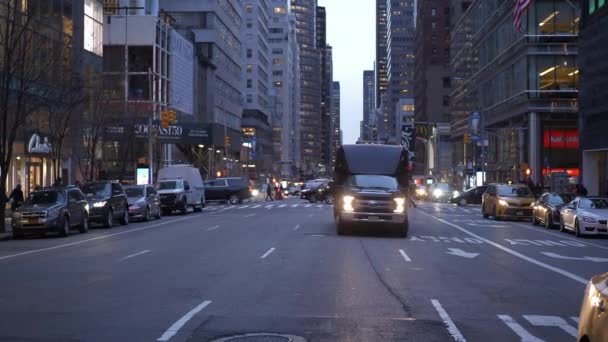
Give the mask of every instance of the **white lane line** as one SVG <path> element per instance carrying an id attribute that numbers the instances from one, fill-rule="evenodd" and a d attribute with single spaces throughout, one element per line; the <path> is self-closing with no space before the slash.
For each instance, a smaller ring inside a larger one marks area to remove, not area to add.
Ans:
<path id="1" fill-rule="evenodd" d="M 295 204 L 290 207 L 295 208 L 299 206 L 299 204 Z"/>
<path id="2" fill-rule="evenodd" d="M 544 342 L 544 341 L 532 335 L 519 324 L 510 316 L 506 315 L 498 315 L 498 318 L 502 320 L 505 324 L 519 336 L 522 342 Z"/>
<path id="3" fill-rule="evenodd" d="M 316 206 L 318 207 L 316 208 L 321 208 L 324 206 L 321 204 Z"/>
<path id="4" fill-rule="evenodd" d="M 16 257 L 30 254 L 40 252 L 58 249 L 81 244 L 88 242 L 104 239 L 115 236 L 117 236 L 134 232 L 153 228 L 193 218 L 198 217 L 198 215 L 192 215 L 192 216 L 164 222 L 148 226 L 133 229 L 117 233 L 108 234 L 101 236 L 97 237 L 65 244 L 61 245 L 32 250 L 10 255 L 0 257 L 0 260 L 2 260 Z"/>
<path id="5" fill-rule="evenodd" d="M 587 280 L 579 276 L 564 270 L 539 261 L 522 254 L 492 241 L 475 234 L 464 228 L 452 223 L 429 214 L 422 212 L 420 213 L 434 218 L 443 223 L 453 227 L 471 236 L 487 243 L 512 255 L 529 262 L 537 265 L 548 270 L 555 272 L 582 284 L 587 285 Z"/>
<path id="6" fill-rule="evenodd" d="M 260 205 L 256 205 L 251 208 L 253 209 L 258 208 L 262 206 Z"/>
<path id="7" fill-rule="evenodd" d="M 446 326 L 447 326 L 448 332 L 451 334 L 455 341 L 461 342 L 465 342 L 466 340 L 448 314 L 441 305 L 438 300 L 432 299 L 431 301 L 436 310 Z"/>
<path id="8" fill-rule="evenodd" d="M 244 206 L 240 206 L 239 209 L 244 209 L 249 207 L 249 205 L 242 205 Z"/>
<path id="9" fill-rule="evenodd" d="M 557 327 L 576 338 L 578 334 L 578 330 L 572 326 L 567 323 L 567 321 L 560 317 L 554 316 L 525 315 L 522 316 L 533 325 L 537 326 L 548 327 Z"/>
<path id="10" fill-rule="evenodd" d="M 399 252 L 403 258 L 404 258 L 406 262 L 411 262 L 411 260 L 409 256 L 405 253 L 403 249 L 399 249 Z"/>
<path id="11" fill-rule="evenodd" d="M 134 257 L 137 256 L 150 252 L 150 250 L 145 250 L 143 251 L 129 255 L 120 259 L 119 260 L 119 261 L 123 261 Z"/>
<path id="12" fill-rule="evenodd" d="M 264 208 L 268 209 L 272 209 L 274 205 L 268 205 Z"/>
<path id="13" fill-rule="evenodd" d="M 467 210 L 469 209 L 461 208 L 461 210 L 467 213 L 471 213 L 471 211 Z"/>
<path id="14" fill-rule="evenodd" d="M 282 208 L 286 206 L 286 204 L 281 204 L 283 205 L 279 205 L 278 208 Z"/>
<path id="15" fill-rule="evenodd" d="M 306 204 L 304 207 L 308 208 L 312 206 L 312 204 Z"/>
<path id="16" fill-rule="evenodd" d="M 182 327 L 195 315 L 201 311 L 211 303 L 211 301 L 205 301 L 190 311 L 185 315 L 178 320 L 161 335 L 157 340 L 162 342 L 167 341 L 172 338 L 176 334 L 177 334 Z"/>
<path id="17" fill-rule="evenodd" d="M 570 317 L 570 319 L 574 321 L 575 322 L 577 323 L 575 324 L 579 324 L 579 317 Z"/>
<path id="18" fill-rule="evenodd" d="M 220 226 L 213 226 L 215 227 L 208 228 L 207 231 L 210 231 L 220 228 Z"/>
<path id="19" fill-rule="evenodd" d="M 551 232 L 546 229 L 542 229 L 536 228 L 513 222 L 511 222 L 515 225 L 531 230 L 555 236 L 561 238 L 570 240 L 585 244 L 599 248 L 603 249 L 608 250 L 608 247 L 604 246 L 598 245 L 584 241 L 580 239 L 571 238 L 563 233 L 555 233 Z"/>
<path id="20" fill-rule="evenodd" d="M 293 229 L 294 231 L 298 230 L 301 226 L 300 225 L 296 225 Z"/>
<path id="21" fill-rule="evenodd" d="M 250 214 L 243 216 L 246 218 L 251 217 L 256 215 L 255 212 L 254 214 Z"/>
<path id="22" fill-rule="evenodd" d="M 261 259 L 265 259 L 267 257 L 273 252 L 275 251 L 275 248 L 273 247 L 271 248 L 260 257 Z"/>

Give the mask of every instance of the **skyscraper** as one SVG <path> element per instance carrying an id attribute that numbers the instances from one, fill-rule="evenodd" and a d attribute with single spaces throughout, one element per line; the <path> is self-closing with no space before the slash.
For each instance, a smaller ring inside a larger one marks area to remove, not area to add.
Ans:
<path id="1" fill-rule="evenodd" d="M 363 73 L 363 120 L 362 120 L 360 137 L 362 141 L 367 141 L 371 140 L 371 124 L 370 117 L 375 109 L 376 105 L 375 88 L 375 79 L 374 70 L 364 70 Z"/>
<path id="2" fill-rule="evenodd" d="M 302 168 L 308 176 L 313 175 L 317 166 L 321 161 L 322 142 L 321 107 L 322 96 L 321 89 L 321 55 L 317 49 L 316 32 L 316 18 L 317 0 L 291 0 L 291 8 L 296 17 L 297 39 L 300 50 L 300 113 L 301 147 Z"/>
<path id="3" fill-rule="evenodd" d="M 391 1 L 387 1 L 387 68 L 388 90 L 388 111 L 385 107 L 383 122 L 380 122 L 382 128 L 381 132 L 388 143 L 398 143 L 397 132 L 401 130 L 396 124 L 396 106 L 400 99 L 406 99 L 413 98 L 414 64 L 415 0 L 404 0 L 399 2 Z"/>
<path id="4" fill-rule="evenodd" d="M 341 146 L 342 142 L 342 136 L 340 126 L 341 117 L 340 108 L 340 82 L 334 81 L 336 82 L 332 82 L 331 120 L 332 143 L 331 150 L 331 161 L 332 167 L 335 162 L 335 158 L 337 150 Z"/>
<path id="5" fill-rule="evenodd" d="M 326 24 L 326 11 L 325 7 L 318 6 L 316 9 L 316 47 L 321 56 L 321 126 L 322 138 L 321 145 L 321 159 L 323 164 L 329 166 L 331 159 L 331 140 L 332 138 L 330 130 L 331 122 L 331 93 L 333 68 L 332 67 L 332 47 L 327 45 L 326 33 L 327 29 Z"/>
<path id="6" fill-rule="evenodd" d="M 375 94 L 376 98 L 375 102 L 378 107 L 381 103 L 381 95 L 386 92 L 388 84 L 387 75 L 387 0 L 376 0 L 376 70 L 375 68 L 376 86 Z"/>
<path id="7" fill-rule="evenodd" d="M 284 177 L 293 177 L 295 169 L 299 166 L 299 89 L 300 85 L 299 62 L 299 50 L 296 39 L 295 18 L 289 9 L 289 0 L 270 0 L 269 38 L 272 64 L 270 72 L 271 76 L 272 91 L 271 102 L 276 104 L 272 119 L 274 160 L 281 169 L 276 172 Z"/>

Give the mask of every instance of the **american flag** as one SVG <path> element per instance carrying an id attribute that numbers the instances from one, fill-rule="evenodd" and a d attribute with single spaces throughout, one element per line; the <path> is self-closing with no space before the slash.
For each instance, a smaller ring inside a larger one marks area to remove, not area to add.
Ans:
<path id="1" fill-rule="evenodd" d="M 515 5 L 514 10 L 512 16 L 514 28 L 519 32 L 523 31 L 522 30 L 522 25 L 521 18 L 523 14 L 529 6 L 531 4 L 532 0 L 513 0 L 515 1 Z"/>

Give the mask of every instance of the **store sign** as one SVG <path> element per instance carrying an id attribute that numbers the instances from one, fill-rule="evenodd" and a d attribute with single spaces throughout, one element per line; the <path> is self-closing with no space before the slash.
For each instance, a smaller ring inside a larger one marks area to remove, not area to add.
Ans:
<path id="1" fill-rule="evenodd" d="M 570 177 L 576 177 L 580 175 L 580 169 L 576 168 L 545 168 L 541 171 L 543 175 L 547 175 L 553 173 L 565 173 Z"/>
<path id="2" fill-rule="evenodd" d="M 31 154 L 47 154 L 51 153 L 51 146 L 48 137 L 43 136 L 38 133 L 34 133 L 30 138 L 28 144 L 27 152 Z"/>
<path id="3" fill-rule="evenodd" d="M 548 129 L 544 131 L 544 135 L 543 144 L 544 148 L 556 149 L 557 148 L 579 148 L 579 133 L 577 129 Z"/>
<path id="4" fill-rule="evenodd" d="M 192 124 L 188 123 L 172 125 L 166 128 L 162 128 L 159 122 L 155 121 L 152 126 L 155 133 L 156 131 L 156 138 L 160 143 L 175 144 L 211 144 L 210 133 L 210 126 L 202 124 Z M 138 139 L 147 139 L 149 135 L 149 126 L 147 123 L 140 122 L 132 124 L 133 130 L 131 131 L 134 137 Z M 118 138 L 127 134 L 127 128 L 131 125 L 127 124 L 112 126 L 108 126 L 105 131 L 106 135 Z"/>

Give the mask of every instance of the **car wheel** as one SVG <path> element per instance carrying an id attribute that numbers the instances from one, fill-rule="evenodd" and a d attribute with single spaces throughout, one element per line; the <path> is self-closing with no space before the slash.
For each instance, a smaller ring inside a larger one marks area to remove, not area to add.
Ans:
<path id="1" fill-rule="evenodd" d="M 562 218 L 561 219 L 561 214 L 560 216 L 560 220 L 559 224 L 560 228 L 560 232 L 566 232 L 566 228 Z"/>
<path id="2" fill-rule="evenodd" d="M 482 215 L 484 219 L 486 219 L 490 216 L 486 213 L 485 207 L 485 204 L 482 203 Z"/>
<path id="3" fill-rule="evenodd" d="M 123 215 L 120 220 L 121 225 L 128 225 L 129 223 L 129 217 L 128 208 L 125 208 L 124 211 Z"/>
<path id="4" fill-rule="evenodd" d="M 89 219 L 87 215 L 83 215 L 83 219 L 79 227 L 79 232 L 82 233 L 87 233 L 89 228 Z"/>
<path id="5" fill-rule="evenodd" d="M 347 224 L 343 222 L 342 221 L 338 215 L 335 219 L 336 222 L 337 234 L 342 236 L 348 234 L 350 229 L 349 228 Z"/>
<path id="6" fill-rule="evenodd" d="M 157 214 L 155 216 L 156 219 L 161 219 L 162 215 L 162 209 L 161 211 L 160 206 L 157 210 Z"/>
<path id="7" fill-rule="evenodd" d="M 113 226 L 113 212 L 112 210 L 108 210 L 107 216 L 104 223 L 104 227 L 107 228 L 112 228 Z"/>
<path id="8" fill-rule="evenodd" d="M 143 220 L 144 222 L 148 222 L 150 219 L 150 211 L 151 213 L 150 207 L 146 207 L 145 211 L 143 215 Z"/>
<path id="9" fill-rule="evenodd" d="M 239 197 L 235 194 L 231 195 L 228 199 L 228 202 L 233 205 L 235 205 L 239 203 Z"/>
<path id="10" fill-rule="evenodd" d="M 492 215 L 494 219 L 494 220 L 499 221 L 500 221 L 500 219 L 497 215 L 496 211 L 496 207 L 494 207 L 493 210 Z"/>
<path id="11" fill-rule="evenodd" d="M 533 211 L 532 218 L 532 224 L 534 225 L 538 225 L 540 223 L 536 216 L 536 215 Z"/>
<path id="12" fill-rule="evenodd" d="M 187 214 L 187 210 L 188 206 L 187 199 L 185 198 L 183 198 L 180 207 L 180 212 L 182 215 L 186 215 Z"/>
<path id="13" fill-rule="evenodd" d="M 20 229 L 13 229 L 12 235 L 13 239 L 20 239 L 24 238 L 24 234 L 22 230 Z"/>
<path id="14" fill-rule="evenodd" d="M 574 228 L 575 232 L 575 236 L 581 238 L 579 237 L 583 237 L 583 233 L 582 235 L 578 221 L 578 218 L 576 218 L 575 221 L 575 226 Z"/>
<path id="15" fill-rule="evenodd" d="M 551 215 L 550 216 L 548 212 L 545 215 L 545 228 L 549 229 L 552 228 L 553 224 L 552 220 Z"/>
<path id="16" fill-rule="evenodd" d="M 62 226 L 59 229 L 59 236 L 63 237 L 67 237 L 69 235 L 70 231 L 70 224 L 68 216 L 64 217 L 64 218 Z"/>
<path id="17" fill-rule="evenodd" d="M 459 200 L 458 204 L 461 206 L 466 206 L 468 203 L 466 199 L 464 198 L 463 198 Z"/>

